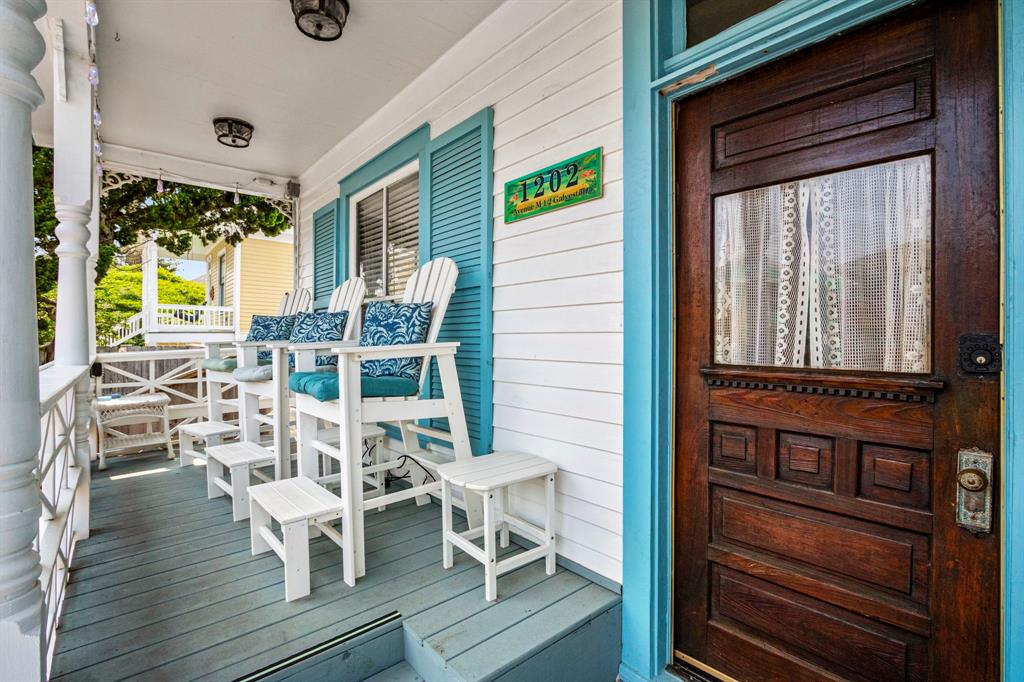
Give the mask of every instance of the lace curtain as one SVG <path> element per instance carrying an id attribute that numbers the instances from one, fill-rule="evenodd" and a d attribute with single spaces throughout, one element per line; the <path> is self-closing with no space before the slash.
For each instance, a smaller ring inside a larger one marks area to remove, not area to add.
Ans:
<path id="1" fill-rule="evenodd" d="M 930 371 L 931 157 L 917 157 L 723 196 L 715 199 L 715 360 L 725 364 L 922 373 Z"/>

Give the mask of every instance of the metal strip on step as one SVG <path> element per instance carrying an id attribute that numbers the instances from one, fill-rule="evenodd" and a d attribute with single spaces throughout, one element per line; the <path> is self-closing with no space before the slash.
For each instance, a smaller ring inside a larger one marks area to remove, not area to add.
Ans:
<path id="1" fill-rule="evenodd" d="M 401 613 L 394 611 L 372 622 L 365 624 L 289 657 L 242 677 L 236 678 L 235 682 L 253 682 L 264 679 L 273 674 L 309 659 L 316 655 L 366 634 L 375 629 L 401 619 Z"/>

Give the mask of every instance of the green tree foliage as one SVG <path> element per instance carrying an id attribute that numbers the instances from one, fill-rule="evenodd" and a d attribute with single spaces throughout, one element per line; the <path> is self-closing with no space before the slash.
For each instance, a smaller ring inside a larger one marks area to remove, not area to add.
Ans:
<path id="1" fill-rule="evenodd" d="M 141 312 L 142 278 L 141 265 L 129 265 L 110 268 L 104 277 L 97 283 L 96 294 L 96 318 L 97 336 L 101 338 L 112 333 L 115 327 L 137 313 Z M 168 304 L 201 305 L 205 304 L 205 293 L 203 284 L 184 279 L 166 267 L 158 267 L 159 302 Z M 126 343 L 140 345 L 142 341 L 139 336 Z"/>
<path id="2" fill-rule="evenodd" d="M 147 178 L 110 191 L 101 202 L 101 243 L 112 243 L 122 247 L 136 243 L 141 234 L 155 233 L 157 243 L 172 253 L 183 255 L 191 248 L 193 238 L 198 237 L 205 245 L 224 238 L 232 245 L 237 244 L 250 235 L 259 232 L 267 236 L 276 236 L 290 227 L 287 218 L 263 198 L 242 194 L 238 204 L 233 203 L 233 192 L 167 182 L 163 193 L 156 193 L 156 180 Z"/>
<path id="3" fill-rule="evenodd" d="M 238 205 L 233 202 L 234 193 L 196 186 L 165 182 L 165 192 L 157 193 L 157 180 L 147 178 L 110 191 L 100 202 L 100 244 L 97 265 L 97 282 L 101 281 L 122 249 L 134 245 L 147 234 L 154 234 L 159 245 L 176 254 L 183 255 L 190 249 L 194 236 L 204 243 L 211 243 L 223 237 L 231 244 L 237 244 L 251 234 L 262 232 L 268 236 L 278 235 L 289 227 L 288 219 L 264 198 L 242 194 Z M 33 149 L 34 180 L 37 311 L 40 344 L 46 346 L 53 341 L 57 263 L 55 252 L 58 243 L 55 233 L 56 223 L 53 193 L 53 149 L 37 147 Z M 97 291 L 97 308 L 101 302 Z M 165 302 L 161 288 L 161 302 Z"/>

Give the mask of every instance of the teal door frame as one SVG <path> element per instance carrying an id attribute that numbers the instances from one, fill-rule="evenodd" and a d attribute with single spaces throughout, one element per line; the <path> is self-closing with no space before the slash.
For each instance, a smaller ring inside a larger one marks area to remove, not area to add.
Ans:
<path id="1" fill-rule="evenodd" d="M 1024 680 L 1024 192 L 1020 191 L 1024 184 L 1024 0 L 1002 0 L 1001 25 L 1003 122 L 1003 233 L 1004 255 L 1004 436 L 1002 466 L 1003 534 L 1003 657 L 1004 680 Z"/>
<path id="2" fill-rule="evenodd" d="M 672 658 L 671 629 L 672 561 L 672 400 L 674 343 L 672 179 L 672 108 L 676 100 L 774 59 L 870 21 L 906 5 L 913 0 L 786 0 L 690 49 L 685 49 L 683 0 L 627 0 L 623 3 L 624 57 L 624 343 L 624 452 L 623 643 L 620 677 L 626 682 L 669 678 L 666 668 Z M 1024 355 L 1024 192 L 1009 193 L 1005 188 L 1024 187 L 1024 42 L 1024 0 L 1002 0 L 1004 119 L 1017 125 L 1004 125 L 1005 262 L 1005 435 L 1003 465 L 1004 550 L 1004 679 L 1024 679 L 1024 369 L 1014 361 Z"/>

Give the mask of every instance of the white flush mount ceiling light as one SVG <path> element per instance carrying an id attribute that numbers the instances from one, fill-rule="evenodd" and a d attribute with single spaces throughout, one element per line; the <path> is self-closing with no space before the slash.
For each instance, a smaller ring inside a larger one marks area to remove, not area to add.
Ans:
<path id="1" fill-rule="evenodd" d="M 217 117 L 213 121 L 214 130 L 218 141 L 222 144 L 226 146 L 238 148 L 244 148 L 249 146 L 253 135 L 254 127 L 248 122 L 238 119 L 227 117 Z"/>
<path id="2" fill-rule="evenodd" d="M 349 5 L 347 0 L 291 0 L 292 9 L 297 27 L 304 35 L 319 41 L 335 41 L 341 36 L 349 14 Z"/>

